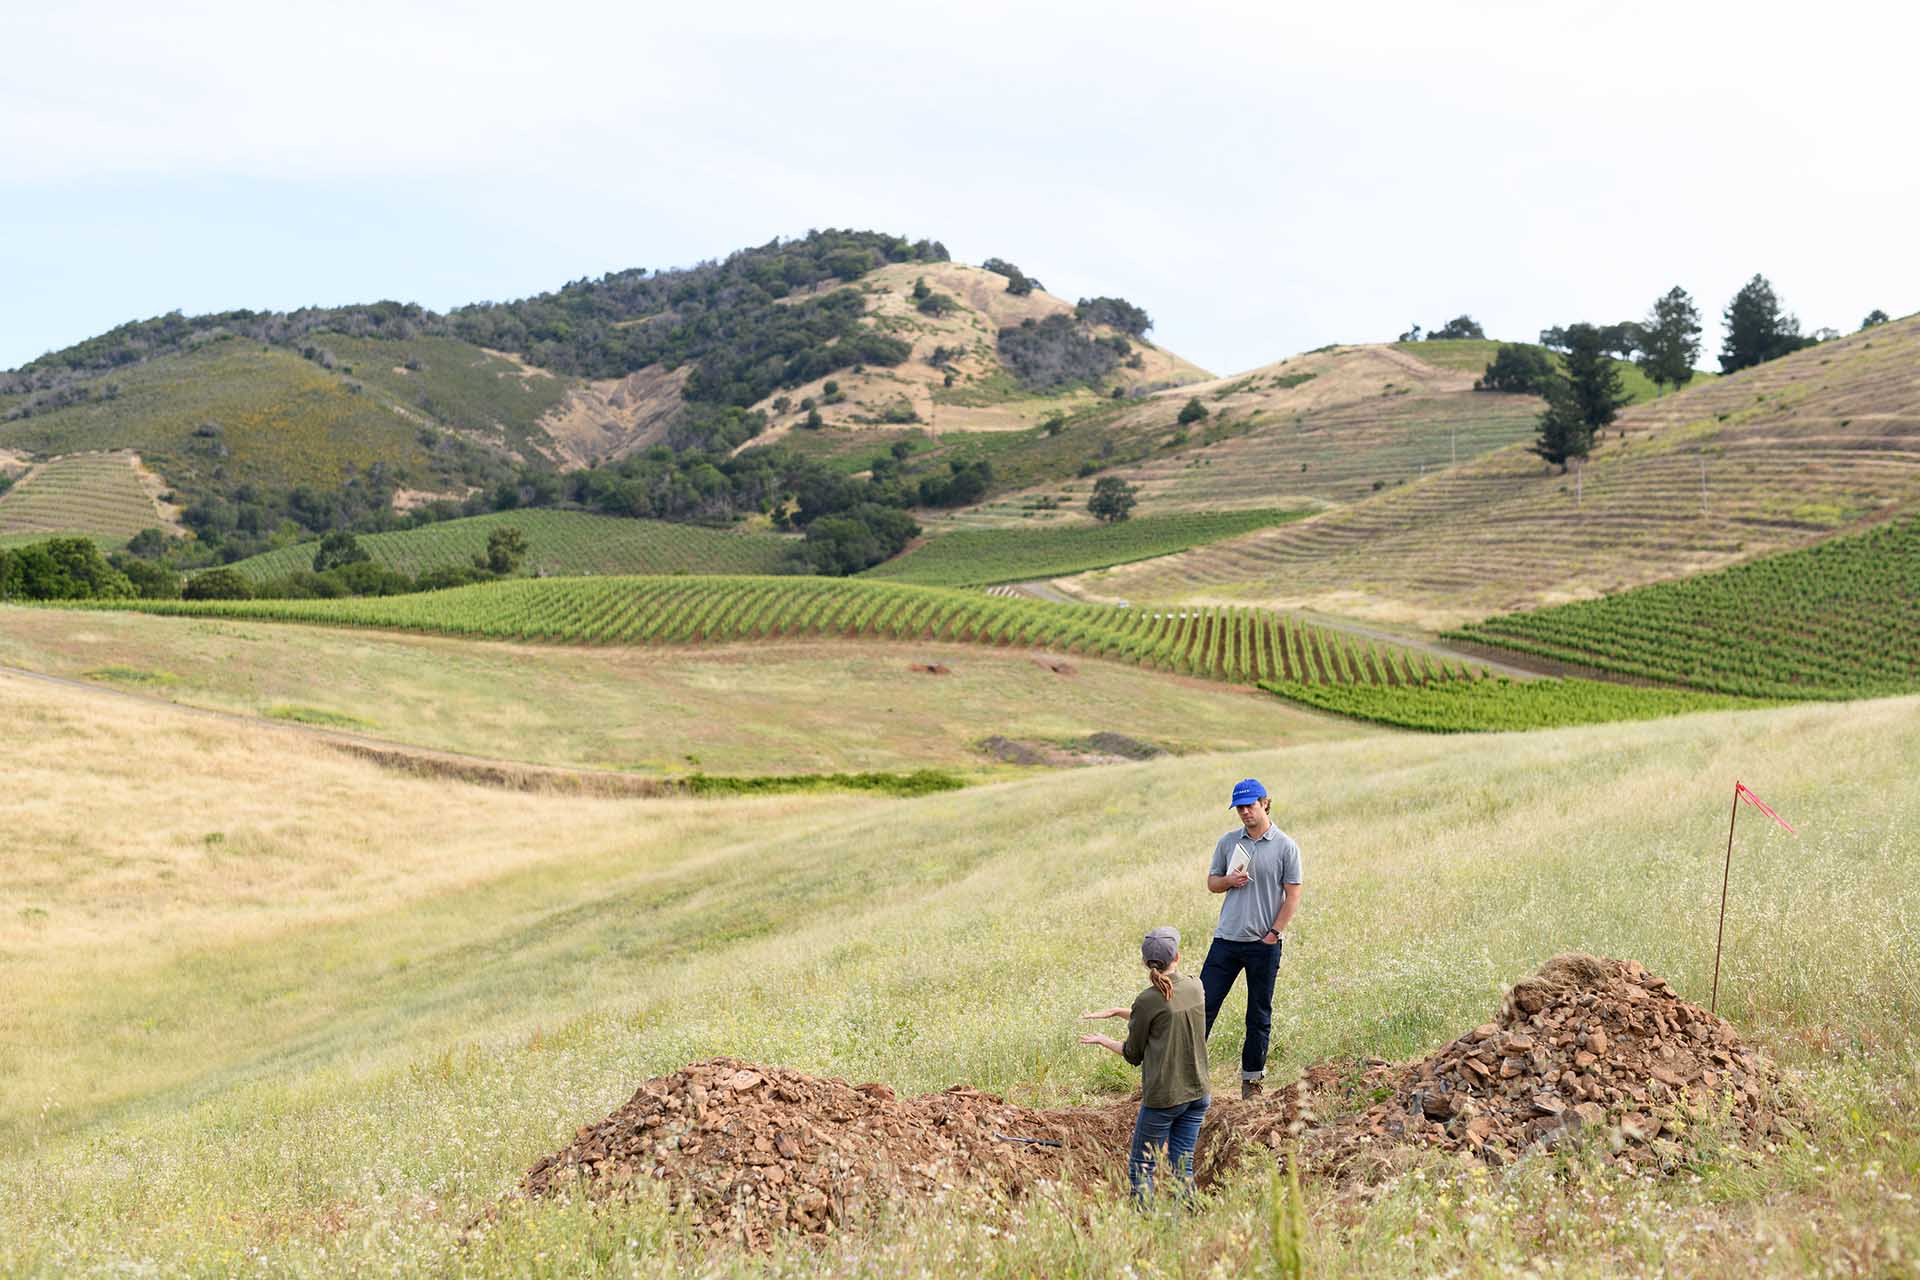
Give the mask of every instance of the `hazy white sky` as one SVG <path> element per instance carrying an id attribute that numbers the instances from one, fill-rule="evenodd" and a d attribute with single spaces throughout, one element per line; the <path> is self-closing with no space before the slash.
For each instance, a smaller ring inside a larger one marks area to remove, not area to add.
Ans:
<path id="1" fill-rule="evenodd" d="M 1156 341 L 1223 373 L 1333 341 L 1380 340 L 1469 311 L 1496 337 L 1529 338 L 1547 324 L 1635 317 L 1674 283 L 1692 291 L 1709 317 L 1709 365 L 1721 306 L 1745 278 L 1763 271 L 1808 329 L 1920 309 L 1913 53 L 1918 22 L 1896 4 L 1376 4 L 1298 11 L 1286 4 L 682 4 L 183 3 L 7 5 L 0 21 L 0 368 L 133 319 L 170 311 L 404 299 L 435 307 L 524 295 L 613 269 L 683 265 L 817 226 L 861 227 L 942 239 L 960 260 L 1009 257 L 1062 296 L 1120 293 L 1151 311 Z"/>

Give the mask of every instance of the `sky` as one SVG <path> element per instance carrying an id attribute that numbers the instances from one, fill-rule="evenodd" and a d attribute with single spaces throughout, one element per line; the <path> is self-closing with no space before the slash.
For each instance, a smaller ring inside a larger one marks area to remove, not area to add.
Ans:
<path id="1" fill-rule="evenodd" d="M 1761 272 L 1808 330 L 1920 310 L 1920 254 L 1912 243 L 1920 176 L 1909 82 L 1919 20 L 1908 6 L 1653 3 L 1292 5 L 1187 3 L 747 4 L 431 4 L 79 3 L 0 10 L 0 369 L 139 317 L 397 299 L 436 308 L 523 296 L 612 270 L 681 266 L 817 227 L 864 228 L 943 240 L 958 261 L 1009 258 L 1062 297 L 1120 294 L 1151 312 L 1156 342 L 1223 374 L 1332 342 L 1379 341 L 1468 312 L 1494 337 L 1531 340 L 1546 325 L 1636 318 L 1675 284 L 1692 292 L 1706 317 L 1709 367 L 1725 301 Z"/>

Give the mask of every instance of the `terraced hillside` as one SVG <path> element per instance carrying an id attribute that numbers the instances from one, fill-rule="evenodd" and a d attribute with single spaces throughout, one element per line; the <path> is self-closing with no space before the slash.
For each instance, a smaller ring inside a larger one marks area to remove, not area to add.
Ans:
<path id="1" fill-rule="evenodd" d="M 111 542 L 122 542 L 144 528 L 169 525 L 172 515 L 160 506 L 139 473 L 139 459 L 125 451 L 67 455 L 32 468 L 0 497 L 0 537 L 56 532 L 84 533 Z"/>
<path id="2" fill-rule="evenodd" d="M 1705 689 L 1756 696 L 1862 698 L 1920 690 L 1920 518 L 1905 518 L 1857 535 L 1837 537 L 1804 550 L 1763 558 L 1707 575 L 1651 585 L 1604 599 L 1491 618 L 1454 634 L 1459 639 L 1543 658 Z"/>
<path id="3" fill-rule="evenodd" d="M 1074 579 L 1072 589 L 1091 599 L 1234 600 L 1446 628 L 1501 612 L 1597 596 L 1801 546 L 1920 501 L 1920 317 L 1916 315 L 1628 409 L 1580 473 L 1562 476 L 1517 444 L 1296 525 L 1257 533 L 1190 554 Z"/>
<path id="4" fill-rule="evenodd" d="M 1013 492 L 939 522 L 975 528 L 1036 519 L 1082 521 L 1092 473 L 1117 475 L 1140 488 L 1140 514 L 1285 506 L 1328 507 L 1347 504 L 1530 437 L 1540 403 L 1535 397 L 1473 392 L 1474 373 L 1431 365 L 1387 346 L 1338 347 L 1303 355 L 1240 375 L 1172 389 L 1080 415 L 1052 434 L 1042 430 L 1002 442 L 954 444 L 952 450 L 986 451 L 1000 480 L 1016 486 Z M 1208 417 L 1183 427 L 1177 417 L 1190 399 L 1198 399 Z"/>
<path id="5" fill-rule="evenodd" d="M 1190 512 L 1133 518 L 1113 524 L 1049 527 L 962 529 L 942 533 L 922 546 L 868 570 L 864 577 L 937 586 L 982 586 L 1027 581 L 1161 556 L 1301 518 L 1305 511 L 1249 510 L 1212 513 Z"/>
<path id="6" fill-rule="evenodd" d="M 597 574 L 760 574 L 777 572 L 796 540 L 779 534 L 709 529 L 692 525 L 596 515 L 591 513 L 537 509 L 494 513 L 438 523 L 411 530 L 363 535 L 356 540 L 376 563 L 413 577 L 429 570 L 467 566 L 486 553 L 489 534 L 503 525 L 520 529 L 529 546 L 521 570 L 531 575 L 570 576 Z M 230 566 L 252 581 L 264 581 L 311 569 L 318 542 L 305 542 L 239 561 Z"/>

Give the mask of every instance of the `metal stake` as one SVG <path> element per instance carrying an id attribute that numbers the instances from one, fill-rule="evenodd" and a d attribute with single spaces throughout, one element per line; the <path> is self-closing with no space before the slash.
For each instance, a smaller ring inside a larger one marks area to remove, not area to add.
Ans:
<path id="1" fill-rule="evenodd" d="M 1729 834 L 1725 867 L 1723 871 L 1723 888 L 1719 921 L 1710 1012 L 1717 1014 L 1717 992 L 1720 969 L 1731 860 L 1734 836 L 1734 825 L 1737 818 L 1739 799 L 1739 784 L 1736 780 L 1730 817 Z"/>

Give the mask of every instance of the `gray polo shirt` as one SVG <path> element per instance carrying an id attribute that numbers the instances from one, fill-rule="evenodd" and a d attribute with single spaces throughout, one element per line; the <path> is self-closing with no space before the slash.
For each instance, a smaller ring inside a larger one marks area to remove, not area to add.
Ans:
<path id="1" fill-rule="evenodd" d="M 1236 827 L 1217 841 L 1210 867 L 1210 875 L 1225 875 L 1236 845 L 1245 845 L 1251 856 L 1249 884 L 1226 891 L 1214 937 L 1227 940 L 1258 942 L 1272 926 L 1284 897 L 1284 885 L 1302 883 L 1301 853 L 1296 843 L 1272 823 L 1258 840 L 1248 838 L 1244 827 Z"/>

